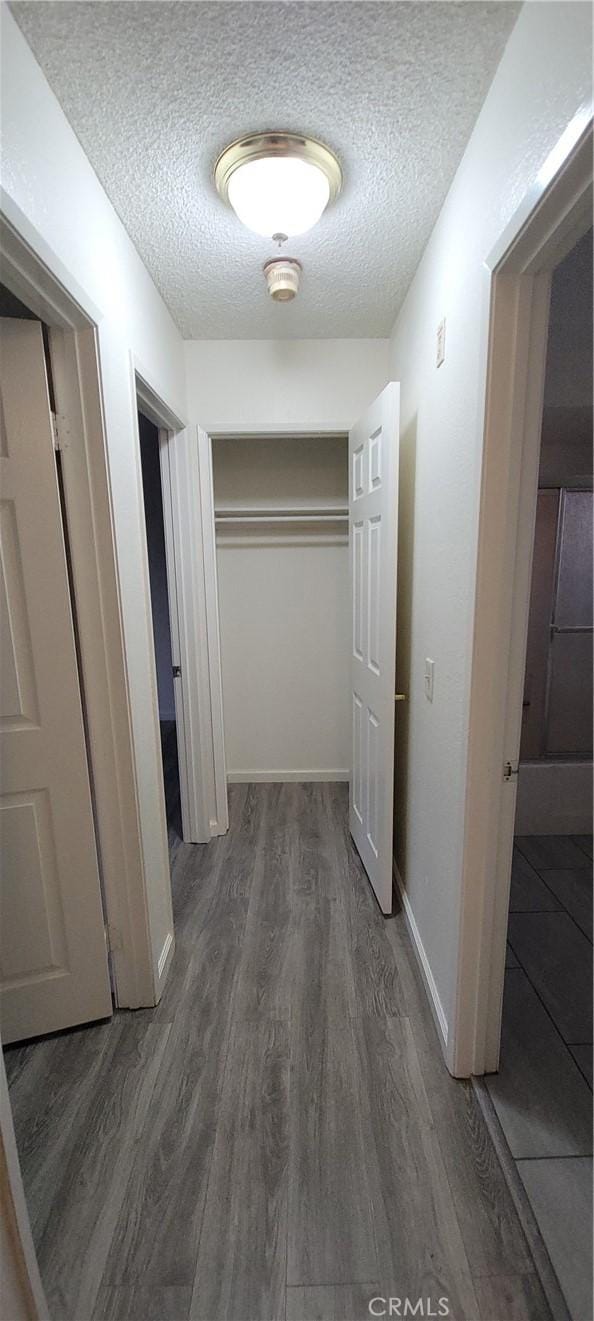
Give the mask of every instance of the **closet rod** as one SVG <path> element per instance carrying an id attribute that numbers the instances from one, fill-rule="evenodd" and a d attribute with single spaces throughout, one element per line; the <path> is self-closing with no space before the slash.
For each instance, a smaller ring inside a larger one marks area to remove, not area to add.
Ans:
<path id="1" fill-rule="evenodd" d="M 297 523 L 327 523 L 348 522 L 348 514 L 340 514 L 327 515 L 299 514 L 285 515 L 250 514 L 232 515 L 215 515 L 215 523 L 221 524 L 270 523 L 282 524 Z"/>
<path id="2" fill-rule="evenodd" d="M 305 505 L 301 507 L 297 506 L 249 506 L 233 505 L 215 507 L 215 517 L 223 519 L 229 519 L 237 517 L 274 517 L 301 518 L 307 516 L 318 517 L 330 517 L 335 518 L 349 515 L 347 505 L 339 506 L 325 506 Z"/>

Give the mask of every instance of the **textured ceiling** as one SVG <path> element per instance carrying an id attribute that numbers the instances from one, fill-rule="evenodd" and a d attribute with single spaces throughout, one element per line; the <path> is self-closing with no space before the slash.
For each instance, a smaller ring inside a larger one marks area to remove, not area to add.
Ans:
<path id="1" fill-rule="evenodd" d="M 107 192 L 186 338 L 363 337 L 388 335 L 456 169 L 520 6 L 513 3 L 344 2 L 291 3 L 113 0 L 13 3 L 13 12 Z M 212 167 L 221 147 L 244 132 L 272 128 L 298 131 L 325 139 L 341 158 L 346 182 L 340 198 L 310 233 L 293 240 L 284 250 L 304 262 L 301 293 L 292 305 L 273 305 L 267 296 L 261 266 L 275 251 L 273 244 L 249 233 L 220 201 L 212 183 Z"/>

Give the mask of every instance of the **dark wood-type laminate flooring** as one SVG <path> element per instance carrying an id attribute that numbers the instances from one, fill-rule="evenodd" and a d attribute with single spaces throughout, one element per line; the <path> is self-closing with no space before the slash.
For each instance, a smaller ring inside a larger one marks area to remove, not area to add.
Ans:
<path id="1" fill-rule="evenodd" d="M 401 916 L 383 919 L 349 837 L 346 785 L 273 784 L 232 786 L 230 832 L 207 846 L 186 846 L 171 834 L 177 948 L 168 984 L 157 1009 L 117 1013 L 111 1021 L 7 1050 L 6 1060 L 22 1167 L 39 1261 L 54 1321 L 356 1321 L 368 1317 L 371 1298 L 424 1299 L 422 1316 L 435 1315 L 444 1297 L 455 1321 L 550 1321 L 521 1227 L 470 1085 L 448 1077 Z"/>

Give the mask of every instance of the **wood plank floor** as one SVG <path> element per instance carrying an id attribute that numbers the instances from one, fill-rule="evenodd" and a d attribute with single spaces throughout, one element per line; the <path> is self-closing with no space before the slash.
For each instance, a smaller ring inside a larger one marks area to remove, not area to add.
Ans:
<path id="1" fill-rule="evenodd" d="M 117 1014 L 111 1022 L 6 1050 L 6 1064 L 34 1236 L 53 1321 L 339 1321 L 367 1318 L 372 1297 L 424 1299 L 424 1316 L 445 1297 L 454 1321 L 551 1321 L 524 1237 L 470 1085 L 449 1078 L 401 916 L 383 919 L 349 838 L 346 785 L 232 785 L 229 835 L 200 848 L 171 839 L 177 947 L 171 977 L 157 1009 Z"/>

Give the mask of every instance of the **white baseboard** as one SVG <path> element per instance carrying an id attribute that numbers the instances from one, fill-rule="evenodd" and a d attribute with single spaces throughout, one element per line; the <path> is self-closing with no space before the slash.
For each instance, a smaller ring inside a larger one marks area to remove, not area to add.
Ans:
<path id="1" fill-rule="evenodd" d="M 311 769 L 295 770 L 282 769 L 278 770 L 242 770 L 228 771 L 227 776 L 228 783 L 241 783 L 264 782 L 274 783 L 295 782 L 341 782 L 348 781 L 350 777 L 350 771 L 346 769 Z"/>
<path id="2" fill-rule="evenodd" d="M 157 969 L 157 1003 L 161 996 L 169 970 L 170 965 L 172 960 L 175 946 L 173 933 L 171 930 L 167 935 L 158 960 Z"/>
<path id="3" fill-rule="evenodd" d="M 393 860 L 393 873 L 396 886 L 402 903 L 406 924 L 421 973 L 442 1045 L 443 1052 L 447 1062 L 448 1022 L 439 995 L 429 962 L 404 885 L 394 858 Z"/>
<path id="4" fill-rule="evenodd" d="M 209 822 L 210 832 L 210 837 L 212 838 L 224 835 L 228 830 L 228 825 L 222 826 L 217 819 L 211 818 Z"/>

